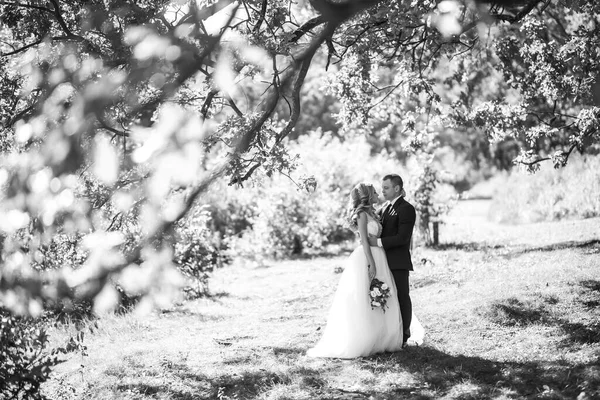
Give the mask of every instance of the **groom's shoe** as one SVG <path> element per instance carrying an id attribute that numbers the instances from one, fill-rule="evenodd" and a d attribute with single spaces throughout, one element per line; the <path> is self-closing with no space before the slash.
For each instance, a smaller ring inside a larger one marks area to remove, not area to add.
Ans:
<path id="1" fill-rule="evenodd" d="M 403 341 L 402 348 L 405 348 L 409 346 L 407 342 L 411 335 L 407 332 L 405 332 L 403 336 Z"/>

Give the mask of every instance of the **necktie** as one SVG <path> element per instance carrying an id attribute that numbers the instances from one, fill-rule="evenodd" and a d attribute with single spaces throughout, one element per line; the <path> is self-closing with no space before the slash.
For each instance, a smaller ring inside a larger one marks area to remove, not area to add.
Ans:
<path id="1" fill-rule="evenodd" d="M 383 214 L 381 215 L 384 216 L 388 215 L 391 209 L 392 205 L 391 201 L 386 207 Z"/>

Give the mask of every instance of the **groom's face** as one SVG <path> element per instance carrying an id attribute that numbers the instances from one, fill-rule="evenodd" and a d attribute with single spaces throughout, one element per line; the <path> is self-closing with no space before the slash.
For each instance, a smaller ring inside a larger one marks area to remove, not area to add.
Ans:
<path id="1" fill-rule="evenodd" d="M 392 181 L 388 179 L 389 180 L 383 180 L 382 183 L 382 194 L 385 200 L 390 201 L 392 200 L 399 195 L 400 191 L 400 187 L 396 185 L 395 187 Z"/>

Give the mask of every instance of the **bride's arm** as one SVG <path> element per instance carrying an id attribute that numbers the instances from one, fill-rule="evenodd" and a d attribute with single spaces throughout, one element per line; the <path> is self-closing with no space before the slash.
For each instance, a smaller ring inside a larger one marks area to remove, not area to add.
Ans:
<path id="1" fill-rule="evenodd" d="M 367 216 L 365 212 L 359 212 L 357 220 L 358 230 L 362 246 L 369 265 L 369 278 L 372 279 L 376 276 L 376 267 L 375 262 L 373 257 L 368 239 L 367 220 Z"/>

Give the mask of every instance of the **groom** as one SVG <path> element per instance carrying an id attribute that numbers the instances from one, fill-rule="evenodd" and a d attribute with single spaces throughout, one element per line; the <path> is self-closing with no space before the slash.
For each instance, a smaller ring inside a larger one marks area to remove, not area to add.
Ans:
<path id="1" fill-rule="evenodd" d="M 416 217 L 415 208 L 404 199 L 403 181 L 399 175 L 395 174 L 385 175 L 382 181 L 382 194 L 386 201 L 378 213 L 383 226 L 381 238 L 369 238 L 370 246 L 384 247 L 390 269 L 393 275 L 397 289 L 401 315 L 403 324 L 403 339 L 404 345 L 410 336 L 410 328 L 412 316 L 412 305 L 409 293 L 409 271 L 413 270 L 410 252 L 411 237 Z"/>

